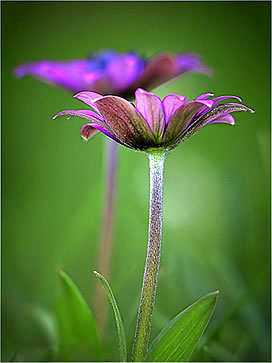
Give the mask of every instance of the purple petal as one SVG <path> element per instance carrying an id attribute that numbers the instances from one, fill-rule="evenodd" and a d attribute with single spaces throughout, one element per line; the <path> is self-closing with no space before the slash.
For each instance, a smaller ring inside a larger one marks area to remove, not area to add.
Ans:
<path id="1" fill-rule="evenodd" d="M 164 110 L 165 116 L 165 120 L 166 126 L 169 122 L 169 121 L 179 107 L 180 107 L 185 103 L 186 97 L 187 96 L 181 96 L 173 94 L 165 97 L 162 102 Z"/>
<path id="2" fill-rule="evenodd" d="M 193 101 L 195 101 L 203 103 L 203 107 L 200 108 L 194 115 L 189 123 L 187 124 L 185 129 L 184 130 L 184 131 L 189 128 L 190 128 L 191 125 L 210 109 L 213 105 L 214 104 L 212 100 L 210 100 L 204 99 L 208 97 L 205 97 L 203 94 L 203 100 L 202 97 L 198 98 Z M 207 93 L 206 96 L 208 95 Z"/>
<path id="3" fill-rule="evenodd" d="M 225 123 L 233 125 L 235 124 L 235 120 L 233 116 L 230 114 L 225 114 L 223 115 L 222 115 L 213 120 L 214 121 L 209 121 L 208 124 L 219 123 Z M 206 123 L 205 125 L 207 125 Z"/>
<path id="4" fill-rule="evenodd" d="M 87 91 L 82 91 L 84 92 L 80 92 L 74 95 L 74 97 L 79 99 L 81 100 L 90 106 L 92 105 L 92 102 L 95 102 L 93 101 L 103 97 L 103 95 L 99 94 L 99 93 Z"/>
<path id="5" fill-rule="evenodd" d="M 142 116 L 139 114 L 135 107 L 131 105 L 128 101 L 116 96 L 106 96 L 94 102 L 98 108 L 108 126 L 110 130 L 121 142 L 134 148 L 141 148 L 155 141 L 153 136 L 146 123 Z"/>
<path id="6" fill-rule="evenodd" d="M 96 113 L 90 110 L 65 110 L 56 114 L 53 118 L 54 119 L 59 116 L 64 115 L 69 115 L 68 119 L 69 118 L 72 116 L 78 116 L 89 120 L 96 123 L 100 123 L 104 124 L 104 122 L 103 118 Z"/>
<path id="7" fill-rule="evenodd" d="M 56 85 L 61 86 L 67 89 L 72 92 L 78 92 L 83 90 L 94 89 L 92 86 L 96 82 L 102 77 L 103 77 L 103 73 L 99 70 L 91 71 L 88 68 L 88 61 L 84 60 L 72 60 L 74 61 L 62 62 L 57 62 L 45 61 L 27 64 L 17 67 L 14 72 L 17 77 L 22 77 L 30 74 L 46 82 Z"/>
<path id="8" fill-rule="evenodd" d="M 86 124 L 82 126 L 81 131 L 81 135 L 83 139 L 87 141 L 88 140 L 99 132 L 99 130 L 95 127 L 93 126 L 96 124 Z"/>
<path id="9" fill-rule="evenodd" d="M 212 100 L 214 104 L 216 104 L 224 100 L 232 98 L 236 99 L 241 102 L 242 102 L 242 99 L 236 96 L 221 96 L 217 97 L 212 99 Z"/>
<path id="10" fill-rule="evenodd" d="M 84 102 L 89 106 L 99 113 L 99 111 L 96 106 L 95 107 L 94 101 L 99 99 L 103 97 L 101 94 L 93 92 L 85 91 L 81 92 L 80 92 L 74 95 L 74 97 Z"/>
<path id="11" fill-rule="evenodd" d="M 249 111 L 254 114 L 254 111 L 246 106 L 242 104 L 232 103 L 224 103 L 226 104 L 221 104 L 213 107 L 193 123 L 190 126 L 190 127 L 185 130 L 180 141 L 181 142 L 185 141 L 188 137 L 192 135 L 196 132 L 202 127 L 217 120 L 218 123 L 222 117 L 223 122 L 233 123 L 233 120 L 230 118 L 225 118 L 225 116 L 231 112 L 240 111 Z"/>
<path id="12" fill-rule="evenodd" d="M 144 90 L 140 88 L 136 90 L 135 95 L 136 108 L 143 117 L 149 126 L 153 134 L 161 136 L 164 130 L 165 124 L 165 117 L 161 99 L 157 96 Z"/>
<path id="13" fill-rule="evenodd" d="M 190 101 L 187 103 L 192 102 L 197 102 L 201 103 L 205 106 L 209 108 L 211 108 L 213 105 L 214 104 L 212 100 L 207 100 L 197 99 L 199 100 Z"/>
<path id="14" fill-rule="evenodd" d="M 181 137 L 181 135 L 188 124 L 190 124 L 191 120 L 194 116 L 196 112 L 198 112 L 201 107 L 203 107 L 203 103 L 204 101 L 201 100 L 197 101 L 193 101 L 187 102 L 176 111 L 172 117 L 169 122 L 163 138 L 163 141 L 166 146 L 173 144 Z"/>
<path id="15" fill-rule="evenodd" d="M 124 145 L 121 141 L 117 139 L 114 135 L 109 132 L 109 131 L 97 124 L 92 123 L 90 124 L 86 124 L 82 126 L 81 131 L 81 135 L 83 139 L 87 141 L 88 140 L 98 132 L 100 131 L 101 132 L 110 138 L 122 145 Z"/>
<path id="16" fill-rule="evenodd" d="M 202 63 L 200 59 L 199 55 L 191 53 L 184 53 L 186 54 L 181 54 L 177 56 L 176 55 L 176 60 L 178 67 L 178 74 L 182 74 L 186 72 L 193 71 L 197 71 L 207 73 L 211 73 L 211 69 Z"/>
<path id="17" fill-rule="evenodd" d="M 124 90 L 132 84 L 139 76 L 142 72 L 144 67 L 144 62 L 137 55 L 133 54 L 126 54 L 117 58 L 109 64 L 109 66 L 107 70 L 107 74 L 112 82 L 115 89 L 120 91 Z"/>
<path id="18" fill-rule="evenodd" d="M 14 75 L 19 78 L 21 78 L 25 76 L 30 73 L 31 73 L 32 68 L 34 67 L 35 63 L 28 63 L 30 64 L 25 64 L 18 66 L 14 69 Z"/>
<path id="19" fill-rule="evenodd" d="M 195 100 L 206 100 L 208 98 L 213 96 L 215 94 L 210 93 L 206 93 L 204 94 L 203 94 L 197 97 Z"/>
<path id="20" fill-rule="evenodd" d="M 184 130 L 189 128 L 191 125 L 192 124 L 204 114 L 213 106 L 213 101 L 211 100 L 197 99 L 199 100 L 189 101 L 190 102 L 198 102 L 203 104 L 203 105 L 194 115 L 191 119 L 189 123 L 187 124 L 185 129 Z"/>
<path id="21" fill-rule="evenodd" d="M 147 64 L 143 72 L 137 80 L 133 85 L 133 89 L 140 88 L 149 89 L 153 89 L 159 85 L 173 78 L 177 75 L 177 66 L 175 58 L 173 55 L 167 53 L 163 53 L 151 59 Z"/>
<path id="22" fill-rule="evenodd" d="M 249 111 L 254 114 L 254 111 L 246 106 L 242 104 L 232 103 L 224 103 L 226 104 L 222 104 L 212 107 L 212 109 L 203 115 L 203 116 L 196 122 L 202 126 L 204 124 L 209 123 L 222 116 L 228 113 L 238 111 Z"/>

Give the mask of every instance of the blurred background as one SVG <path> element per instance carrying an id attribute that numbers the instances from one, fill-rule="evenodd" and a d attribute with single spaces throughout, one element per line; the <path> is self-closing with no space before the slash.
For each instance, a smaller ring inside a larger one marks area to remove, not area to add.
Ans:
<path id="1" fill-rule="evenodd" d="M 270 361 L 270 78 L 270 2 L 2 2 L 2 262 L 2 361 L 10 360 L 15 352 L 20 361 L 41 361 L 49 340 L 31 310 L 41 309 L 48 323 L 53 315 L 60 284 L 56 272 L 60 266 L 73 278 L 91 308 L 95 279 L 90 272 L 95 269 L 104 197 L 105 139 L 101 134 L 87 143 L 80 138 L 80 129 L 84 121 L 78 118 L 52 120 L 52 116 L 61 110 L 83 107 L 67 91 L 41 82 L 29 76 L 18 81 L 12 73 L 15 66 L 31 61 L 84 58 L 94 52 L 105 49 L 114 49 L 121 52 L 135 51 L 144 56 L 151 56 L 161 51 L 182 52 L 198 52 L 215 71 L 211 77 L 195 73 L 186 75 L 159 88 L 156 92 L 161 98 L 170 93 L 185 94 L 191 99 L 205 92 L 212 92 L 216 95 L 237 95 L 243 99 L 243 103 L 255 110 L 255 114 L 235 113 L 236 126 L 216 125 L 205 128 L 168 156 L 165 169 L 164 221 L 161 264 L 152 331 L 152 339 L 172 317 L 201 296 L 215 290 L 221 290 L 213 319 L 192 358 L 196 361 Z M 134 332 L 138 302 L 145 260 L 148 223 L 148 161 L 145 154 L 119 147 L 117 208 L 111 281 L 124 320 L 130 351 Z M 119 360 L 113 315 L 109 310 L 104 340 L 105 360 Z"/>

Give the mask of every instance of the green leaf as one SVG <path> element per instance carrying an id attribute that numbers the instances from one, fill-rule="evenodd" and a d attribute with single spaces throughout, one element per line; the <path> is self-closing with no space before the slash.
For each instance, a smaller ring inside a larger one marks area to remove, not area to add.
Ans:
<path id="1" fill-rule="evenodd" d="M 18 351 L 14 352 L 9 362 L 17 362 L 17 360 L 18 352 L 16 352 Z"/>
<path id="2" fill-rule="evenodd" d="M 177 315 L 159 334 L 152 343 L 148 353 L 147 361 L 158 362 L 187 362 L 189 359 L 196 345 L 204 331 L 213 313 L 219 291 L 208 294 L 203 297 Z"/>
<path id="3" fill-rule="evenodd" d="M 119 341 L 120 359 L 120 361 L 126 362 L 127 360 L 127 354 L 126 339 L 125 334 L 124 327 L 121 315 L 116 301 L 112 290 L 109 284 L 103 276 L 99 273 L 95 271 L 93 271 L 93 272 L 98 279 L 99 279 L 103 286 L 105 290 L 108 297 L 109 301 L 112 306 L 113 311 L 116 323 L 117 332 Z"/>
<path id="4" fill-rule="evenodd" d="M 102 353 L 101 344 L 98 336 L 96 324 L 92 313 L 83 297 L 77 287 L 68 275 L 64 271 L 59 271 L 59 273 L 61 284 L 61 295 L 57 307 L 57 322 L 59 337 L 59 361 L 102 361 Z"/>
<path id="5" fill-rule="evenodd" d="M 56 318 L 52 312 L 46 310 L 42 307 L 35 304 L 29 306 L 28 314 L 29 313 L 31 318 L 33 319 L 40 331 L 43 336 L 46 350 L 42 359 L 42 361 L 55 361 L 57 353 L 58 345 L 58 340 L 56 322 Z"/>

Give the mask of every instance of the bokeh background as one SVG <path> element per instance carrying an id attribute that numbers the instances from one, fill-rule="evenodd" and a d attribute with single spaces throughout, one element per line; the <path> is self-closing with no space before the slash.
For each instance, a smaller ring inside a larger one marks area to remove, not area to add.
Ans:
<path id="1" fill-rule="evenodd" d="M 41 361 L 48 346 L 48 337 L 32 309 L 39 309 L 49 318 L 53 313 L 59 286 L 56 270 L 61 267 L 72 277 L 91 307 L 95 280 L 90 271 L 95 270 L 104 196 L 105 152 L 105 138 L 101 135 L 86 143 L 80 138 L 80 128 L 84 121 L 80 118 L 51 120 L 58 110 L 80 108 L 81 104 L 66 91 L 48 85 L 30 77 L 19 80 L 12 75 L 14 67 L 22 63 L 47 59 L 55 60 L 83 58 L 98 50 L 115 49 L 122 52 L 135 51 L 147 57 L 166 50 L 176 53 L 197 51 L 215 71 L 212 77 L 199 74 L 188 74 L 159 88 L 156 93 L 162 97 L 170 93 L 185 94 L 191 99 L 206 91 L 220 95 L 233 94 L 242 97 L 244 103 L 255 110 L 256 114 L 236 113 L 236 126 L 216 125 L 205 128 L 168 156 L 165 171 L 164 222 L 161 267 L 152 332 L 152 338 L 176 314 L 204 294 L 219 289 L 220 296 L 213 319 L 192 359 L 198 361 L 270 361 L 270 78 L 270 2 L 4 2 L 2 6 L 2 361 L 10 360 L 16 351 L 18 361 Z M 111 282 L 124 319 L 130 350 L 134 333 L 136 313 L 145 259 L 148 222 L 148 161 L 144 154 L 119 147 L 118 194 Z M 104 343 L 107 360 L 119 360 L 113 316 L 109 311 Z"/>

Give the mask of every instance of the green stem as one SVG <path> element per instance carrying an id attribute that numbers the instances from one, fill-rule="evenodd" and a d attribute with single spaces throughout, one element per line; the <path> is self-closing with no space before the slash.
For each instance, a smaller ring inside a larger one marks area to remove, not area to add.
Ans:
<path id="1" fill-rule="evenodd" d="M 155 300 L 159 267 L 162 229 L 162 211 L 163 189 L 163 169 L 165 157 L 165 151 L 159 150 L 149 152 L 150 182 L 150 197 L 149 220 L 149 234 L 147 254 L 141 297 L 138 313 L 138 316 L 132 356 L 132 361 L 144 361 L 147 353 L 151 327 L 152 316 Z"/>
<path id="2" fill-rule="evenodd" d="M 118 150 L 116 142 L 108 139 L 106 141 L 107 172 L 106 179 L 106 195 L 103 216 L 103 223 L 100 243 L 99 246 L 98 265 L 97 269 L 110 281 L 111 263 L 111 258 L 113 246 L 113 229 L 115 209 L 116 187 L 116 178 Z M 102 337 L 107 314 L 107 303 L 103 289 L 100 285 L 99 281 L 96 282 L 94 297 L 97 320 L 100 333 Z"/>

